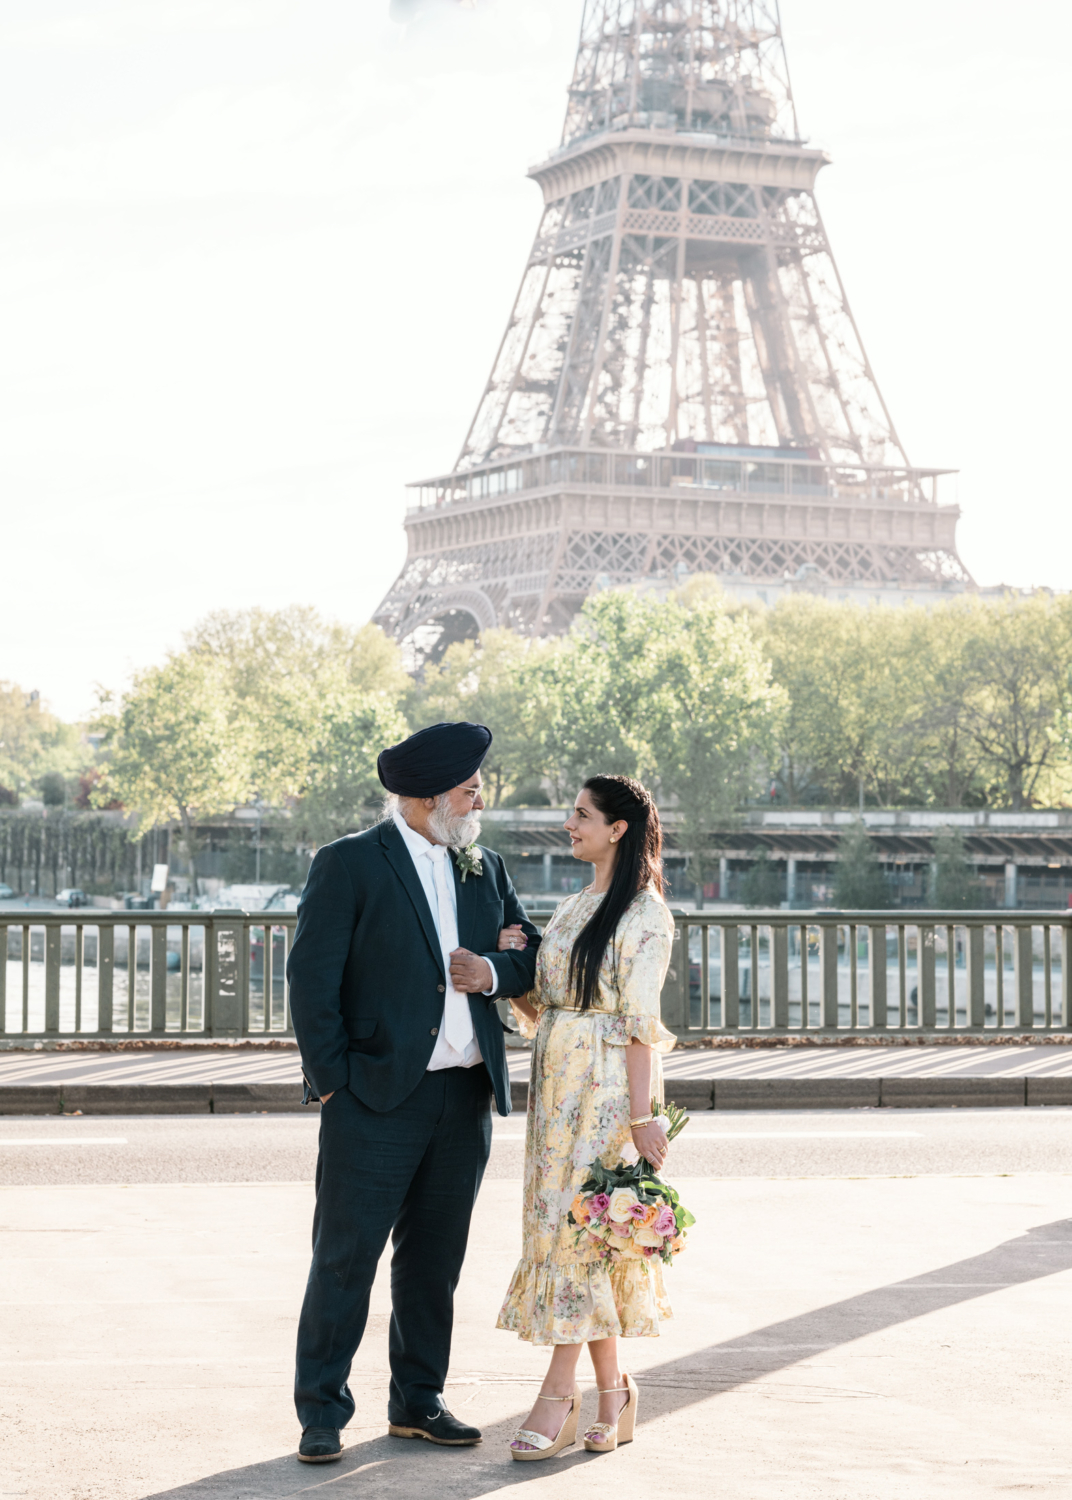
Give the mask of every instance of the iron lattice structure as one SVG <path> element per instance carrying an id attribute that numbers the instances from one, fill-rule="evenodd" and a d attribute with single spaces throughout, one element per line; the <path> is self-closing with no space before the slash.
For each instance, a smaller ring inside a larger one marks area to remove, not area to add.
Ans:
<path id="1" fill-rule="evenodd" d="M 406 514 L 410 555 L 375 619 L 423 653 L 497 623 L 540 634 L 562 630 L 593 588 L 697 571 L 772 582 L 818 575 L 831 583 L 931 587 L 970 583 L 954 545 L 958 507 L 937 503 L 938 471 L 909 465 L 863 348 L 815 200 L 815 179 L 829 157 L 800 138 L 775 0 L 586 0 L 561 146 L 528 173 L 543 189 L 544 211 L 502 343 L 455 469 L 420 485 L 420 503 Z"/>

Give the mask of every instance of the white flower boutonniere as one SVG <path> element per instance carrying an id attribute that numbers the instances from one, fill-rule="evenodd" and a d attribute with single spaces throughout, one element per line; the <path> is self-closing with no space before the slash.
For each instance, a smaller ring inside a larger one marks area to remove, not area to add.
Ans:
<path id="1" fill-rule="evenodd" d="M 461 883 L 465 883 L 467 876 L 472 874 L 478 877 L 483 875 L 482 860 L 482 851 L 474 842 L 463 848 L 454 850 L 455 857 L 460 873 Z"/>

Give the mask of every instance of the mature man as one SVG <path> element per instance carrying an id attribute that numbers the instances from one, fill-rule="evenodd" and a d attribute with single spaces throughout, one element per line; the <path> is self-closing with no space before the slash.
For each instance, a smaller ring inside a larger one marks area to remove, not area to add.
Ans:
<path id="1" fill-rule="evenodd" d="M 312 1263 L 298 1330 L 295 1399 L 302 1430 L 298 1457 L 309 1462 L 329 1462 L 342 1454 L 339 1433 L 355 1412 L 346 1381 L 366 1324 L 371 1286 L 388 1234 L 392 1234 L 389 1433 L 449 1445 L 477 1444 L 482 1434 L 451 1415 L 442 1399 L 450 1352 L 454 1294 L 466 1248 L 471 1213 L 491 1148 L 491 1093 L 502 1116 L 511 1111 L 503 1027 L 492 1001 L 532 988 L 539 935 L 524 913 L 499 855 L 475 845 L 482 808 L 480 767 L 493 737 L 484 725 L 443 722 L 421 731 L 379 755 L 379 779 L 393 796 L 390 817 L 367 832 L 341 839 L 317 851 L 303 894 L 288 969 L 292 1014 L 310 1096 L 322 1100 Z M 497 953 L 500 929 L 520 923 L 528 945 Z"/>

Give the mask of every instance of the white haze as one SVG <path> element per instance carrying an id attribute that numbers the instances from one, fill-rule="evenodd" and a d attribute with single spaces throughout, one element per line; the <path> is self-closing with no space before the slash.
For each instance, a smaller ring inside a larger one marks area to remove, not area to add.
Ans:
<path id="1" fill-rule="evenodd" d="M 452 465 L 499 340 L 539 213 L 539 192 L 523 171 L 557 142 L 581 0 L 431 0 L 407 27 L 392 22 L 383 0 L 10 0 L 0 20 L 0 239 L 2 562 L 0 675 L 37 689 L 66 717 L 88 710 L 96 681 L 120 687 L 133 667 L 157 659 L 207 609 L 306 602 L 354 622 L 368 617 L 403 559 L 404 484 Z M 783 16 L 803 132 L 835 158 L 820 180 L 820 201 L 866 346 L 912 460 L 960 469 L 961 552 L 980 582 L 1072 586 L 1072 552 L 1062 440 L 1070 306 L 1059 252 L 1066 223 L 1068 7 L 1046 0 L 1027 8 L 1023 25 L 997 0 L 905 0 L 898 5 L 842 0 L 784 0 Z"/>

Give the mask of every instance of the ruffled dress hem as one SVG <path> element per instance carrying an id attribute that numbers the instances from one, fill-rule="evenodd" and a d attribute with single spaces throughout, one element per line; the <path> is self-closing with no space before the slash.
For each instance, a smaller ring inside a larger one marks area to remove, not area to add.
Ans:
<path id="1" fill-rule="evenodd" d="M 659 1337 L 659 1323 L 674 1316 L 664 1286 L 661 1261 L 653 1259 L 628 1259 L 610 1264 L 603 1262 L 538 1263 L 523 1259 L 517 1264 L 496 1327 L 517 1333 L 521 1339 L 539 1345 L 580 1343 L 608 1337 Z"/>

